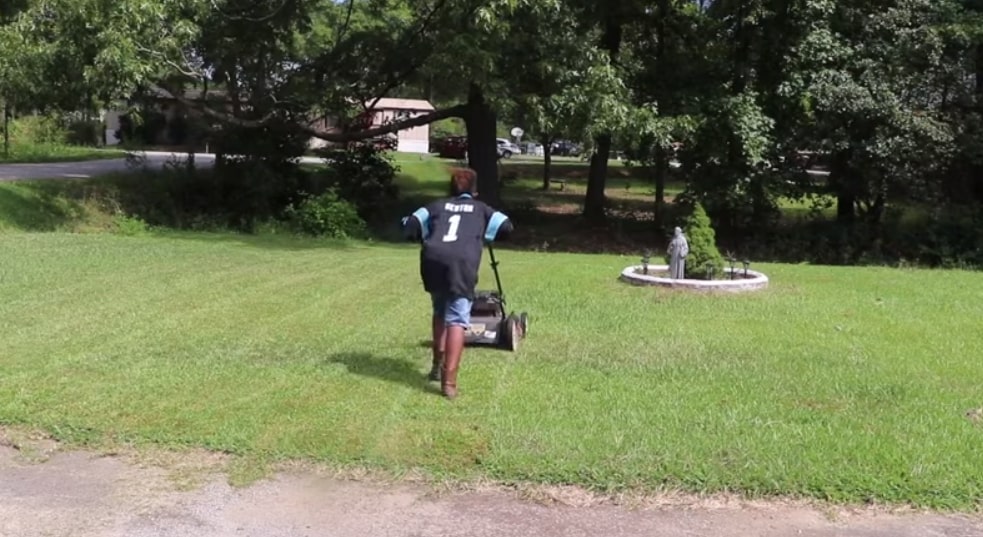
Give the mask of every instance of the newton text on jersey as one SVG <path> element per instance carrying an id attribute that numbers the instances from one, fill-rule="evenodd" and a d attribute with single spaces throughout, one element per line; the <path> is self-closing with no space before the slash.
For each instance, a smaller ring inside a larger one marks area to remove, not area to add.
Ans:
<path id="1" fill-rule="evenodd" d="M 459 213 L 463 212 L 466 213 L 473 213 L 475 209 L 475 206 L 471 204 L 455 204 L 449 202 L 445 204 L 444 209 L 445 211 Z"/>

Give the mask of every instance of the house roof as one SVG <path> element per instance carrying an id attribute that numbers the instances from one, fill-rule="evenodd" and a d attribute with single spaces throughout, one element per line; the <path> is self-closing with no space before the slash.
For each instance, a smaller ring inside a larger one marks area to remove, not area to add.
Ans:
<path id="1" fill-rule="evenodd" d="M 391 109 L 404 110 L 427 111 L 434 111 L 435 109 L 431 103 L 425 100 L 411 99 L 387 98 L 380 98 L 374 109 Z M 371 101 L 365 104 L 370 105 Z"/>

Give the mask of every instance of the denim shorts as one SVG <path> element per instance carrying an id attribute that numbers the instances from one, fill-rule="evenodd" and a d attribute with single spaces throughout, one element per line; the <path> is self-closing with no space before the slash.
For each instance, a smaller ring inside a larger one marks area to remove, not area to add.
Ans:
<path id="1" fill-rule="evenodd" d="M 438 317 L 443 317 L 446 325 L 451 326 L 461 326 L 467 329 L 470 325 L 470 314 L 472 306 L 472 301 L 464 297 L 456 296 L 445 296 L 438 294 L 431 294 L 431 298 L 433 307 L 433 314 Z"/>

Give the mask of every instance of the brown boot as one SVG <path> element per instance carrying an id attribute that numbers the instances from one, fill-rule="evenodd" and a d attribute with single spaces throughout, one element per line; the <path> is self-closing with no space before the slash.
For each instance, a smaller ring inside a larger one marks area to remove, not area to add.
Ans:
<path id="1" fill-rule="evenodd" d="M 450 327 L 448 330 L 443 363 L 441 384 L 443 395 L 450 399 L 456 398 L 458 394 L 457 385 L 457 374 L 463 351 L 463 328 L 459 327 Z"/>
<path id="2" fill-rule="evenodd" d="M 433 361 L 431 370 L 428 376 L 428 381 L 436 382 L 441 380 L 442 370 L 442 360 L 436 357 Z"/>
<path id="3" fill-rule="evenodd" d="M 452 370 L 445 366 L 442 373 L 441 384 L 442 394 L 449 399 L 454 400 L 457 396 L 457 369 L 456 367 Z"/>
<path id="4" fill-rule="evenodd" d="M 432 332 L 433 336 L 432 343 L 432 367 L 428 377 L 429 381 L 437 382 L 441 380 L 441 373 L 443 360 L 445 353 L 445 332 L 446 328 L 443 318 L 434 315 L 432 319 Z"/>

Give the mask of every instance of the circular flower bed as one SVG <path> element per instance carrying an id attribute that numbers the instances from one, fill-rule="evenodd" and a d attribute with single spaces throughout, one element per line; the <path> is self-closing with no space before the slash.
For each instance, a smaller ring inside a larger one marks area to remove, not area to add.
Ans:
<path id="1" fill-rule="evenodd" d="M 743 292 L 763 289 L 768 286 L 769 279 L 764 273 L 742 268 L 724 268 L 724 278 L 711 280 L 681 279 L 673 279 L 669 277 L 669 267 L 665 265 L 648 265 L 648 274 L 644 274 L 644 266 L 629 266 L 622 271 L 620 279 L 625 282 L 635 285 L 659 286 L 678 289 L 701 291 L 720 291 Z"/>

